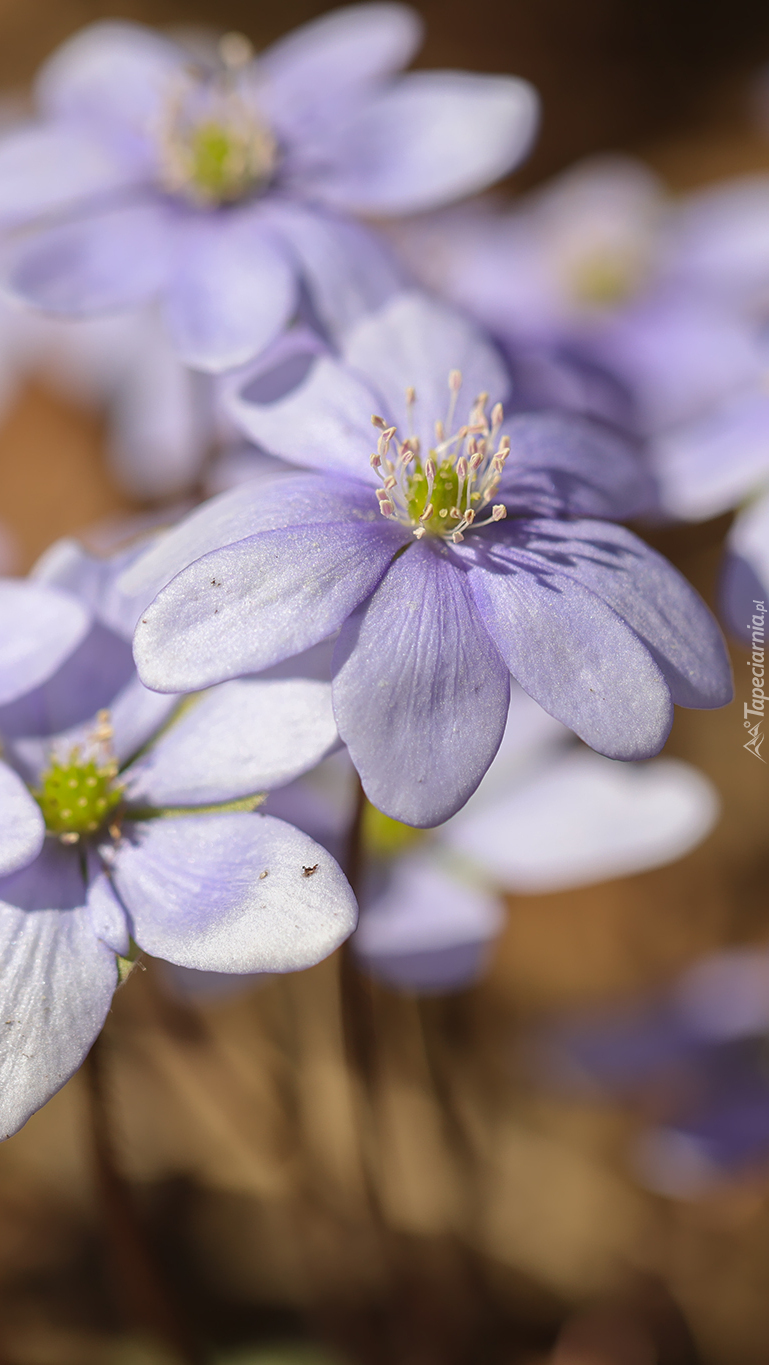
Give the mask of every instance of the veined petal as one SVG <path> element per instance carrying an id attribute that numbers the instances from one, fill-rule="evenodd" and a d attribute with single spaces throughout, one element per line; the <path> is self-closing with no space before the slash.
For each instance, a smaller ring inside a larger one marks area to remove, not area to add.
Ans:
<path id="1" fill-rule="evenodd" d="M 304 650 L 333 633 L 377 583 L 405 538 L 398 529 L 381 521 L 373 525 L 351 521 L 296 526 L 252 536 L 203 557 L 173 579 L 144 613 L 135 634 L 134 657 L 144 684 L 158 691 L 190 691 L 245 674 L 254 673 Z"/>
<path id="2" fill-rule="evenodd" d="M 523 414 L 506 423 L 504 429 L 511 440 L 511 452 L 505 467 L 498 497 L 507 507 L 509 515 L 562 516 L 589 516 L 623 519 L 637 515 L 655 505 L 655 490 L 651 476 L 630 441 L 602 424 L 574 414 L 543 412 Z"/>
<path id="3" fill-rule="evenodd" d="M 89 628 L 90 616 L 85 607 L 69 594 L 31 582 L 5 579 L 0 581 L 0 705 L 4 705 L 36 687 L 55 672 L 66 658 L 80 644 Z"/>
<path id="4" fill-rule="evenodd" d="M 486 627 L 514 677 L 543 708 L 572 729 L 592 747 L 610 757 L 629 759 L 652 757 L 663 746 L 672 722 L 673 708 L 669 688 L 658 665 L 632 629 L 601 598 L 563 571 L 556 558 L 550 564 L 541 556 L 529 558 L 521 546 L 490 535 L 481 546 L 479 536 L 473 545 L 456 547 L 460 557 L 468 564 L 470 586 Z"/>
<path id="5" fill-rule="evenodd" d="M 164 102 L 170 98 L 184 65 L 184 53 L 177 45 L 153 29 L 124 21 L 107 20 L 84 27 L 59 47 L 43 66 L 36 82 L 36 95 L 46 114 L 74 125 L 92 126 L 114 146 L 127 163 L 151 172 L 155 158 L 151 134 L 159 121 Z"/>
<path id="6" fill-rule="evenodd" d="M 443 842 L 475 863 L 500 885 L 516 893 L 551 892 L 636 873 L 681 858 L 706 837 L 717 818 L 719 804 L 715 789 L 705 776 L 689 765 L 666 757 L 642 765 L 619 763 L 579 747 L 549 758 L 532 772 L 523 774 L 479 812 L 462 811 L 440 832 Z"/>
<path id="7" fill-rule="evenodd" d="M 176 575 L 205 554 L 265 530 L 274 530 L 295 523 L 362 519 L 373 521 L 379 518 L 370 489 L 347 480 L 333 480 L 293 473 L 266 480 L 259 479 L 233 488 L 210 499 L 154 541 L 149 549 L 135 557 L 117 581 L 116 589 L 128 599 L 142 599 L 143 607 Z"/>
<path id="8" fill-rule="evenodd" d="M 128 771 L 130 802 L 158 806 L 195 805 L 225 801 L 284 785 L 317 764 L 338 742 L 331 704 L 331 683 L 299 678 L 282 680 L 241 679 L 225 683 L 211 690 L 186 711 Z"/>
<path id="9" fill-rule="evenodd" d="M 600 596 L 639 637 L 661 669 L 676 704 L 693 707 L 715 707 L 725 705 L 732 697 L 731 671 L 723 639 L 715 618 L 687 580 L 666 560 L 625 528 L 608 522 L 588 521 L 560 522 L 544 521 L 510 524 L 510 543 L 515 542 L 533 556 L 532 571 L 545 577 L 567 575 Z"/>
<path id="10" fill-rule="evenodd" d="M 0 760 L 0 877 L 4 877 L 25 866 L 38 856 L 42 848 L 45 835 L 45 828 L 41 810 L 17 774 L 5 763 Z"/>
<path id="11" fill-rule="evenodd" d="M 0 140 L 0 223 L 5 228 L 24 225 L 49 214 L 68 210 L 79 204 L 127 187 L 137 178 L 90 129 L 70 126 L 43 126 L 33 125 L 10 133 Z"/>
<path id="12" fill-rule="evenodd" d="M 0 882 L 0 969 L 4 983 L 3 1004 L 4 1027 L 0 1063 L 0 1137 L 10 1136 L 67 1081 L 80 1065 L 104 1023 L 118 979 L 114 953 L 96 938 L 85 905 L 85 892 L 77 852 L 49 839 L 34 863 Z"/>
<path id="13" fill-rule="evenodd" d="M 354 896 L 338 865 L 322 847 L 297 830 L 270 816 L 233 813 L 157 820 L 128 827 L 114 861 L 112 875 L 117 890 L 131 917 L 135 941 L 148 952 L 178 964 L 198 969 L 240 973 L 259 971 L 281 972 L 299 970 L 316 963 L 333 951 L 354 929 L 357 911 Z"/>
<path id="14" fill-rule="evenodd" d="M 383 416 L 398 425 L 401 439 L 411 431 L 419 437 L 424 455 L 435 443 L 435 422 L 447 418 L 450 395 L 448 380 L 452 369 L 461 372 L 462 385 L 457 402 L 457 426 L 465 421 L 478 394 L 487 391 L 491 405 L 508 397 L 511 379 L 498 351 L 469 319 L 451 307 L 413 290 L 396 295 L 388 304 L 353 328 L 345 339 L 343 348 L 346 364 L 366 376 L 385 401 Z M 411 416 L 406 401 L 407 389 L 414 387 L 417 396 Z"/>
<path id="15" fill-rule="evenodd" d="M 243 364 L 273 341 L 288 321 L 294 309 L 297 290 L 293 265 L 285 250 L 260 226 L 258 213 L 237 213 L 223 222 L 221 216 L 190 216 L 179 218 L 175 251 L 164 309 L 170 334 L 182 362 L 215 374 Z"/>
<path id="16" fill-rule="evenodd" d="M 169 269 L 169 244 L 164 212 L 154 204 L 133 203 L 102 210 L 36 232 L 11 249 L 7 275 L 11 289 L 26 302 L 45 311 L 76 317 L 117 310 L 142 303 L 162 289 Z"/>
<path id="17" fill-rule="evenodd" d="M 479 191 L 509 172 L 528 153 L 538 123 L 538 98 L 531 84 L 518 78 L 449 71 L 412 72 L 376 96 L 347 123 L 333 142 L 333 168 L 318 173 L 310 182 L 315 193 L 336 208 L 363 213 L 400 215 L 434 208 Z"/>
<path id="18" fill-rule="evenodd" d="M 464 577 L 448 551 L 417 542 L 393 563 L 377 590 L 344 625 L 335 650 L 333 696 L 337 724 L 372 803 L 391 817 L 416 826 L 436 826 L 460 808 L 479 783 L 497 751 L 504 730 L 509 700 L 509 675 L 475 608 Z"/>
<path id="19" fill-rule="evenodd" d="M 336 118 L 387 77 L 408 64 L 421 42 L 422 26 L 418 13 L 405 5 L 393 3 L 371 3 L 346 6 L 326 14 L 282 38 L 259 57 L 259 71 L 266 77 L 259 101 L 278 130 L 290 140 L 316 136 L 319 122 L 322 126 Z"/>

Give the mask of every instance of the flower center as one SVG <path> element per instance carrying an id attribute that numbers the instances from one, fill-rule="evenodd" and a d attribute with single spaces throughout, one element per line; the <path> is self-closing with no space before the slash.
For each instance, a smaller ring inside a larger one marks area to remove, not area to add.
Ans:
<path id="1" fill-rule="evenodd" d="M 219 46 L 220 66 L 213 75 L 187 74 L 169 97 L 159 133 L 160 179 L 164 188 L 202 207 L 214 207 L 242 200 L 270 178 L 275 168 L 277 153 L 275 139 L 246 93 L 241 78 L 242 70 L 251 63 L 252 52 L 247 40 L 236 34 L 227 34 Z"/>
<path id="2" fill-rule="evenodd" d="M 608 249 L 584 257 L 571 267 L 569 283 L 573 296 L 579 303 L 601 307 L 608 307 L 622 303 L 631 297 L 638 287 L 642 273 L 640 263 L 633 258 L 631 253 Z"/>
<path id="3" fill-rule="evenodd" d="M 123 797 L 122 787 L 114 785 L 118 770 L 117 761 L 109 755 L 108 746 L 113 734 L 107 712 L 99 712 L 97 728 L 90 741 L 103 751 L 102 762 L 98 758 L 84 756 L 78 747 L 73 748 L 67 760 L 63 761 L 54 755 L 47 770 L 42 775 L 40 788 L 33 793 L 42 811 L 47 829 L 67 842 L 75 842 L 82 835 L 96 832 L 108 819 Z"/>
<path id="4" fill-rule="evenodd" d="M 490 515 L 480 522 L 476 516 L 493 502 L 510 449 L 509 437 L 498 435 L 503 419 L 503 407 L 498 402 L 487 416 L 488 393 L 477 396 L 466 423 L 450 435 L 462 379 L 459 370 L 449 374 L 449 401 L 447 419 L 436 422 L 435 441 L 423 463 L 419 439 L 411 434 L 399 441 L 396 426 L 388 427 L 382 418 L 374 415 L 371 423 L 381 431 L 376 451 L 370 461 L 383 483 L 376 493 L 382 515 L 410 528 L 417 539 L 429 534 L 454 543 L 461 543 L 468 528 L 484 526 L 507 516 L 504 504 L 493 504 Z M 411 388 L 406 395 L 410 427 L 417 393 Z"/>

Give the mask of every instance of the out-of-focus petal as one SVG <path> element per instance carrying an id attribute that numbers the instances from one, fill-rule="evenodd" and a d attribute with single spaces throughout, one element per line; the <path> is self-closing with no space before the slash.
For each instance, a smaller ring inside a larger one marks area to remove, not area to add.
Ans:
<path id="1" fill-rule="evenodd" d="M 216 687 L 187 710 L 129 770 L 130 801 L 157 806 L 193 805 L 220 802 L 284 785 L 319 762 L 338 741 L 331 703 L 331 685 L 320 681 L 298 678 L 283 680 L 238 679 Z"/>
<path id="2" fill-rule="evenodd" d="M 10 133 L 0 140 L 0 223 L 5 228 L 22 225 L 51 213 L 67 210 L 86 200 L 94 200 L 129 186 L 133 178 L 130 172 L 92 130 L 68 126 L 31 126 Z"/>
<path id="3" fill-rule="evenodd" d="M 383 215 L 413 213 L 436 207 L 479 191 L 508 173 L 529 151 L 538 123 L 538 98 L 532 86 L 518 78 L 449 71 L 419 71 L 406 76 L 362 107 L 334 140 L 331 165 L 309 178 L 309 187 L 326 202 L 343 210 Z"/>
<path id="4" fill-rule="evenodd" d="M 769 1028 L 769 953 L 755 948 L 736 948 L 709 956 L 697 962 L 684 973 L 675 986 L 673 996 L 679 1014 L 693 1037 L 712 1042 L 725 1042 L 761 1034 Z"/>
<path id="5" fill-rule="evenodd" d="M 297 526 L 253 536 L 202 557 L 175 578 L 143 614 L 134 639 L 134 657 L 144 684 L 160 691 L 190 691 L 245 674 L 254 673 L 306 649 L 333 633 L 379 581 L 404 539 L 380 518 L 374 525 L 349 520 Z"/>
<path id="6" fill-rule="evenodd" d="M 690 195 L 684 200 L 672 225 L 667 246 L 668 268 L 675 280 L 682 280 L 697 293 L 729 303 L 753 305 L 757 295 L 764 296 L 769 285 L 769 237 L 766 232 L 769 221 L 769 176 L 754 175 L 727 180 Z"/>
<path id="7" fill-rule="evenodd" d="M 600 423 L 572 414 L 544 412 L 523 414 L 506 423 L 504 429 L 510 437 L 511 453 L 505 466 L 498 496 L 507 505 L 508 515 L 567 516 L 591 516 L 623 519 L 637 515 L 654 505 L 656 495 L 652 479 L 634 447 L 627 439 Z"/>
<path id="8" fill-rule="evenodd" d="M 77 852 L 49 839 L 33 864 L 0 882 L 0 961 L 4 985 L 3 1002 L 4 1029 L 0 1061 L 0 1137 L 10 1136 L 69 1079 L 79 1067 L 103 1025 L 118 980 L 114 953 L 95 937 L 85 903 L 85 892 Z"/>
<path id="9" fill-rule="evenodd" d="M 661 507 L 670 515 L 692 521 L 705 520 L 731 508 L 769 478 L 769 395 L 757 386 L 741 392 L 701 417 L 663 433 L 652 442 L 650 454 L 659 485 Z"/>
<path id="10" fill-rule="evenodd" d="M 115 859 L 112 874 L 118 893 L 130 913 L 135 941 L 146 951 L 175 963 L 197 969 L 233 972 L 300 970 L 321 960 L 336 948 L 355 927 L 357 908 L 352 892 L 337 864 L 324 849 L 294 828 L 266 815 L 236 813 L 163 819 L 128 827 Z"/>
<path id="11" fill-rule="evenodd" d="M 21 737 L 34 736 L 44 738 L 44 748 L 48 748 L 48 737 L 67 731 L 84 722 L 90 722 L 99 709 L 109 706 L 113 698 L 134 673 L 130 645 L 126 641 L 96 622 L 78 648 L 71 653 L 55 673 L 38 687 L 0 709 L 0 731 L 7 740 L 14 741 Z"/>
<path id="12" fill-rule="evenodd" d="M 287 253 L 272 235 L 260 228 L 258 214 L 237 212 L 229 221 L 215 215 L 180 218 L 164 311 L 170 334 L 180 359 L 189 366 L 216 374 L 243 364 L 273 341 L 286 324 L 294 308 L 296 296 L 295 273 Z"/>
<path id="13" fill-rule="evenodd" d="M 670 862 L 685 855 L 709 833 L 718 814 L 718 798 L 710 781 L 690 765 L 671 759 L 659 759 L 646 765 L 622 764 L 580 748 L 549 759 L 476 812 L 462 811 L 441 832 L 443 841 L 478 864 L 493 879 L 506 888 L 519 893 L 550 892 L 631 874 Z"/>
<path id="14" fill-rule="evenodd" d="M 86 635 L 90 622 L 90 615 L 86 608 L 69 594 L 33 582 L 4 579 L 0 583 L 0 705 L 4 705 L 36 687 L 55 672 L 70 653 L 74 651 Z"/>
<path id="15" fill-rule="evenodd" d="M 25 866 L 38 856 L 42 848 L 45 835 L 45 828 L 41 810 L 17 774 L 5 762 L 0 762 L 0 877 L 4 877 Z"/>
<path id="16" fill-rule="evenodd" d="M 397 860 L 384 890 L 364 911 L 353 940 L 354 951 L 369 971 L 394 985 L 423 992 L 460 989 L 473 983 L 482 972 L 488 953 L 488 945 L 502 930 L 505 915 L 500 900 L 481 887 L 459 880 L 429 856 L 411 856 Z"/>
<path id="17" fill-rule="evenodd" d="M 447 550 L 417 542 L 395 561 L 375 593 L 344 625 L 334 655 L 334 708 L 338 726 L 372 803 L 393 818 L 417 826 L 434 826 L 448 818 L 468 799 L 491 762 L 502 738 L 509 702 L 509 675 L 475 610 L 463 576 Z"/>
<path id="18" fill-rule="evenodd" d="M 75 317 L 127 308 L 142 303 L 162 289 L 169 269 L 169 239 L 165 215 L 157 205 L 137 203 L 103 210 L 37 232 L 21 241 L 10 253 L 8 276 L 11 289 L 27 303 L 52 313 Z"/>
<path id="19" fill-rule="evenodd" d="M 327 121 L 333 121 L 367 94 L 372 87 L 407 64 L 421 43 L 422 25 L 418 14 L 408 6 L 394 3 L 372 3 L 346 6 L 326 14 L 285 36 L 259 57 L 259 72 L 265 79 L 259 102 L 277 129 L 290 140 L 309 136 L 311 141 Z"/>
<path id="20" fill-rule="evenodd" d="M 769 493 L 737 515 L 727 539 L 727 555 L 722 571 L 720 590 L 721 607 L 726 624 L 735 636 L 749 646 L 755 644 L 764 649 L 766 640 L 764 623 L 766 619 L 760 604 L 765 607 L 769 591 Z"/>

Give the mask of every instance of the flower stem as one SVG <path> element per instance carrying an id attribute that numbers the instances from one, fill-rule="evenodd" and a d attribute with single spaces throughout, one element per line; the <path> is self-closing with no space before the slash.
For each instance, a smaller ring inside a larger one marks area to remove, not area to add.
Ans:
<path id="1" fill-rule="evenodd" d="M 94 1044 L 84 1065 L 89 1100 L 90 1122 L 96 1185 L 104 1217 L 104 1230 L 117 1307 L 140 1330 L 150 1333 L 171 1352 L 180 1365 L 204 1365 L 206 1354 L 193 1340 L 153 1253 L 137 1213 L 130 1185 L 116 1166 L 105 1084 L 105 1047 L 102 1034 Z"/>

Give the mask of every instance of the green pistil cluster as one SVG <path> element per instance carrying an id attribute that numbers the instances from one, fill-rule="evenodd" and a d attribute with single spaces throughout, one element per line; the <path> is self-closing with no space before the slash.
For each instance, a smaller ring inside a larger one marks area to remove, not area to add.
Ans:
<path id="1" fill-rule="evenodd" d="M 41 787 L 34 794 L 43 813 L 46 826 L 49 831 L 58 835 L 82 835 L 96 832 L 107 820 L 121 800 L 122 790 L 114 786 L 117 766 L 113 763 L 99 767 L 94 760 L 82 760 L 77 751 L 73 751 L 68 763 L 63 763 L 54 757 L 42 778 Z"/>
<path id="2" fill-rule="evenodd" d="M 200 199 L 215 204 L 234 202 L 242 198 L 258 180 L 263 169 L 248 136 L 214 121 L 201 123 L 190 132 L 187 151 L 189 182 Z"/>
<path id="3" fill-rule="evenodd" d="M 411 845 L 424 837 L 425 831 L 404 824 L 384 814 L 366 800 L 363 813 L 362 835 L 364 848 L 371 856 L 383 858 L 395 856 Z"/>
<path id="4" fill-rule="evenodd" d="M 409 476 L 406 489 L 408 513 L 414 523 L 421 522 L 427 534 L 442 535 L 455 529 L 463 519 L 465 511 L 458 506 L 459 495 L 459 476 L 453 461 L 446 459 L 438 465 L 430 500 L 433 510 L 431 517 L 421 521 L 427 506 L 428 479 L 419 461 Z M 474 511 L 481 499 L 481 493 L 476 491 L 471 494 L 470 504 Z"/>

